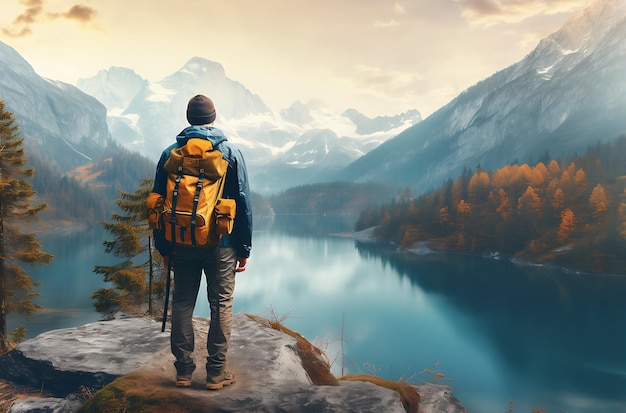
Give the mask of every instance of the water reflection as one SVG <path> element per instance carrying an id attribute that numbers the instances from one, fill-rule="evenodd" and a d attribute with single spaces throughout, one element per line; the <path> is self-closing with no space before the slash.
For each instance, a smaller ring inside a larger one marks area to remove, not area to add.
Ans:
<path id="1" fill-rule="evenodd" d="M 19 325 L 27 327 L 29 338 L 46 331 L 54 329 L 72 327 L 99 320 L 102 316 L 95 312 L 90 296 L 97 289 L 105 285 L 101 277 L 92 272 L 95 265 L 106 265 L 114 263 L 116 258 L 104 253 L 102 242 L 107 235 L 99 225 L 85 228 L 70 228 L 66 230 L 37 236 L 42 245 L 42 250 L 54 255 L 55 259 L 48 265 L 37 267 L 25 266 L 26 272 L 42 285 L 34 290 L 40 294 L 34 301 L 45 308 L 30 319 L 14 314 L 7 317 L 8 331 Z"/>
<path id="2" fill-rule="evenodd" d="M 473 256 L 435 254 L 418 256 L 382 249 L 378 246 L 357 243 L 356 246 L 363 258 L 380 260 L 385 265 L 389 265 L 402 277 L 406 277 L 410 283 L 429 294 L 438 294 L 449 304 L 472 320 L 472 328 L 487 339 L 501 365 L 520 387 L 532 388 L 537 393 L 532 397 L 541 397 L 541 392 L 560 393 L 569 397 L 613 400 L 626 403 L 626 278 L 570 274 L 554 269 L 516 265 L 507 261 L 496 262 Z"/>

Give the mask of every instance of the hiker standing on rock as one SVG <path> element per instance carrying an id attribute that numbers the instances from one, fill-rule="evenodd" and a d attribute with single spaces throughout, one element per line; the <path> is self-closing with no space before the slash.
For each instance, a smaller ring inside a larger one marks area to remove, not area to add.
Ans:
<path id="1" fill-rule="evenodd" d="M 153 191 L 148 200 L 148 212 L 159 210 L 155 231 L 155 244 L 167 267 L 174 270 L 174 288 L 172 300 L 171 349 L 176 359 L 174 364 L 177 372 L 176 387 L 189 387 L 196 366 L 191 356 L 194 349 L 194 334 L 192 318 L 203 271 L 206 278 L 211 317 L 207 341 L 206 389 L 216 390 L 234 383 L 236 374 L 225 369 L 232 324 L 232 307 L 236 273 L 245 271 L 251 248 L 252 218 L 246 166 L 241 152 L 229 143 L 223 132 L 213 126 L 216 116 L 215 106 L 210 98 L 199 94 L 189 100 L 186 114 L 189 125 L 176 138 L 176 142 L 164 150 L 157 165 Z M 208 212 L 204 216 L 199 213 L 205 208 Z"/>

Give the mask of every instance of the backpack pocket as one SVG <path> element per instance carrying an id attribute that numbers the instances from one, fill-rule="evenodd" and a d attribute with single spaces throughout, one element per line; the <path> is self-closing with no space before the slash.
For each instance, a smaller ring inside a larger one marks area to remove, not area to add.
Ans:
<path id="1" fill-rule="evenodd" d="M 236 213 L 236 201 L 232 199 L 228 199 L 220 198 L 217 202 L 214 210 L 216 229 L 218 235 L 230 234 L 233 230 L 234 220 Z"/>
<path id="2" fill-rule="evenodd" d="M 159 193 L 151 192 L 147 200 L 147 212 L 148 222 L 149 228 L 157 230 L 162 230 L 162 215 L 164 207 L 164 198 Z"/>
<path id="3" fill-rule="evenodd" d="M 164 211 L 163 218 L 165 239 L 178 245 L 197 246 L 201 247 L 207 245 L 212 234 L 206 228 L 207 222 L 204 216 L 200 214 L 196 214 L 195 225 L 192 221 L 192 214 L 187 212 L 177 211 L 174 216 L 176 222 L 172 222 L 172 210 Z"/>

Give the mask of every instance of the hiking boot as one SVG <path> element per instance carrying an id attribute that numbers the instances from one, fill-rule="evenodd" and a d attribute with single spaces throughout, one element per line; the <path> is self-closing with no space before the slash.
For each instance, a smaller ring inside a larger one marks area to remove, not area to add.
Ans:
<path id="1" fill-rule="evenodd" d="M 235 381 L 235 374 L 229 371 L 225 371 L 222 375 L 214 377 L 207 377 L 206 386 L 206 390 L 218 390 L 226 386 L 232 385 Z"/>
<path id="2" fill-rule="evenodd" d="M 191 375 L 187 376 L 178 375 L 176 379 L 176 387 L 191 387 L 192 381 Z"/>

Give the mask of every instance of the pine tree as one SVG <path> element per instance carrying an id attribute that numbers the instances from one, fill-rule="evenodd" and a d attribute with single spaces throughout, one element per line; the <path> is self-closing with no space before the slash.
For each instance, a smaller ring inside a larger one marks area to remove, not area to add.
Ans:
<path id="1" fill-rule="evenodd" d="M 91 297 L 94 301 L 95 309 L 109 319 L 118 311 L 134 312 L 144 305 L 148 305 L 148 312 L 152 312 L 152 301 L 162 295 L 162 287 L 156 289 L 156 297 L 154 297 L 152 248 L 150 244 L 151 232 L 148 227 L 145 202 L 152 188 L 152 180 L 144 179 L 140 184 L 139 189 L 133 194 L 119 191 L 120 197 L 116 202 L 123 215 L 116 213 L 112 213 L 112 222 L 102 224 L 106 230 L 114 237 L 114 241 L 104 241 L 105 253 L 124 259 L 120 263 L 110 266 L 96 266 L 93 271 L 98 274 L 102 275 L 105 281 L 113 284 L 113 288 L 103 288 L 96 290 Z M 161 279 L 157 285 L 163 284 L 164 274 L 161 274 Z M 134 262 L 138 257 L 141 262 Z"/>
<path id="2" fill-rule="evenodd" d="M 32 300 L 39 294 L 32 289 L 40 284 L 33 280 L 18 263 L 39 264 L 47 264 L 53 259 L 53 255 L 43 252 L 34 234 L 21 233 L 20 222 L 36 220 L 39 212 L 46 208 L 46 203 L 33 208 L 29 203 L 35 194 L 30 182 L 26 180 L 34 175 L 34 169 L 26 166 L 27 162 L 23 147 L 23 138 L 19 138 L 19 130 L 12 113 L 6 110 L 4 102 L 0 99 L 0 350 L 7 351 L 11 342 L 7 333 L 7 314 L 16 313 L 30 316 L 42 308 Z M 24 337 L 24 329 L 19 327 L 11 334 L 13 338 Z"/>

